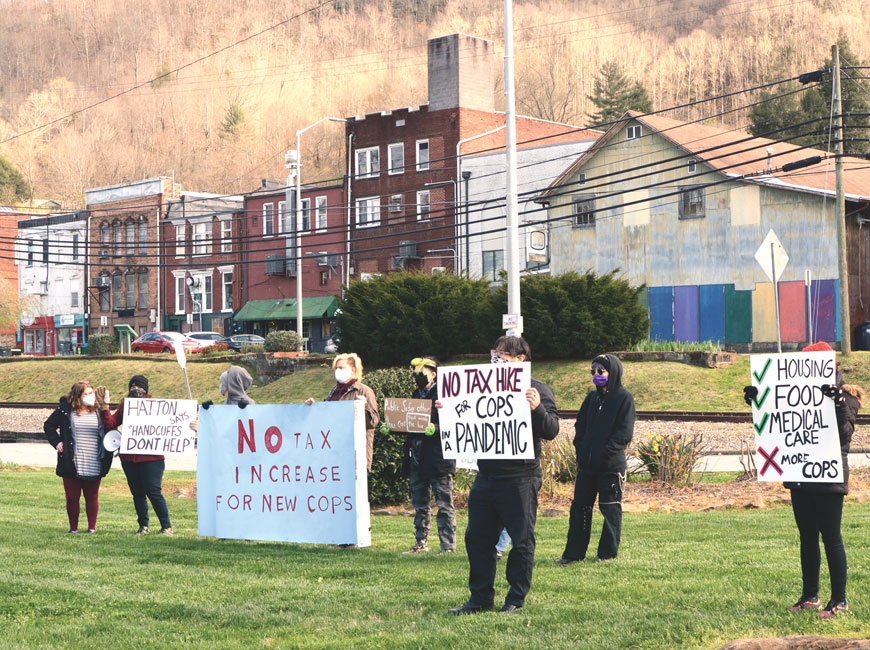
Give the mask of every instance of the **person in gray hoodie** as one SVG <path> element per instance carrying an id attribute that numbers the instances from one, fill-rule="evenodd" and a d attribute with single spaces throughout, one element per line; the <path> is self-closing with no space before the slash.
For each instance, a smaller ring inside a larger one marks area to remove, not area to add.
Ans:
<path id="1" fill-rule="evenodd" d="M 554 562 L 563 566 L 584 560 L 590 540 L 593 508 L 597 496 L 604 523 L 597 551 L 598 560 L 609 560 L 617 557 L 621 536 L 622 514 L 622 491 L 626 476 L 626 448 L 632 440 L 635 420 L 635 405 L 633 395 L 622 386 L 623 367 L 619 359 L 612 354 L 602 354 L 592 360 L 591 370 L 594 387 L 586 396 L 576 418 L 574 443 L 578 469 L 570 515 L 566 545 L 562 556 Z"/>
<path id="2" fill-rule="evenodd" d="M 225 396 L 227 405 L 237 405 L 242 408 L 248 405 L 257 403 L 247 395 L 246 390 L 251 387 L 253 380 L 251 376 L 244 368 L 237 366 L 231 366 L 228 370 L 221 374 L 220 379 L 220 393 Z"/>

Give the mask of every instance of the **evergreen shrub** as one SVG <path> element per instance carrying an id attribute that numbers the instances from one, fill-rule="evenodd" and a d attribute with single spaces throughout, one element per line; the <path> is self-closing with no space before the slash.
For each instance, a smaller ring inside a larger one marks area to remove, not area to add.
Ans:
<path id="1" fill-rule="evenodd" d="M 87 354 L 90 356 L 105 356 L 119 353 L 120 349 L 117 340 L 111 334 L 94 334 L 89 337 L 87 345 Z"/>
<path id="2" fill-rule="evenodd" d="M 296 352 L 302 350 L 302 341 L 297 332 L 284 330 L 271 332 L 266 335 L 264 347 L 266 352 Z"/>

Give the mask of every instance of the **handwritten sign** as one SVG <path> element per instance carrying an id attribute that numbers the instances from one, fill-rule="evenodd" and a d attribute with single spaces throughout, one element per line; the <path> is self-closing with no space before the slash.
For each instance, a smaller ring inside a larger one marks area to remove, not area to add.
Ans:
<path id="1" fill-rule="evenodd" d="M 838 482 L 843 480 L 843 469 L 834 401 L 822 394 L 822 384 L 836 385 L 836 359 L 833 351 L 762 355 L 752 355 L 751 360 L 752 385 L 759 389 L 752 405 L 758 477 L 760 481 L 815 482 Z"/>
<path id="2" fill-rule="evenodd" d="M 531 383 L 530 363 L 516 363 L 438 367 L 439 398 L 443 406 L 439 411 L 442 447 L 444 458 L 505 459 L 535 458 L 531 426 L 531 410 L 525 395 Z"/>
<path id="3" fill-rule="evenodd" d="M 174 456 L 195 454 L 196 432 L 190 427 L 197 417 L 197 402 L 193 400 L 181 400 L 146 398 L 125 398 L 123 420 L 120 454 L 168 455 Z"/>
<path id="4" fill-rule="evenodd" d="M 360 400 L 288 405 L 251 405 L 244 409 L 223 405 L 200 410 L 197 485 L 198 534 L 220 538 L 369 546 L 371 542 L 367 484 L 364 404 Z"/>
<path id="5" fill-rule="evenodd" d="M 385 398 L 384 407 L 385 420 L 392 432 L 423 433 L 430 422 L 433 405 L 431 399 L 417 399 Z"/>

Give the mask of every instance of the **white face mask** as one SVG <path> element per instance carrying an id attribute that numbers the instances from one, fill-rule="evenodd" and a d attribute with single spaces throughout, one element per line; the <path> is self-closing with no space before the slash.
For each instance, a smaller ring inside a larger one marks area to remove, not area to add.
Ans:
<path id="1" fill-rule="evenodd" d="M 96 399 L 94 394 L 88 394 L 82 396 L 82 402 L 84 406 L 90 407 L 95 405 Z"/>
<path id="2" fill-rule="evenodd" d="M 352 369 L 347 368 L 335 368 L 335 377 L 337 382 L 341 384 L 346 383 L 353 375 Z"/>

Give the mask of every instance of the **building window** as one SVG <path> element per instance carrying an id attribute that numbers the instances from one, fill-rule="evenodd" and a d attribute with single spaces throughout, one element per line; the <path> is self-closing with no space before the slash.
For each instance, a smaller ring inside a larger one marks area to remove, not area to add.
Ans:
<path id="1" fill-rule="evenodd" d="M 211 313 L 212 309 L 212 276 L 209 274 L 194 278 L 194 283 L 191 287 L 191 294 L 194 305 L 194 313 L 199 312 Z"/>
<path id="2" fill-rule="evenodd" d="M 72 260 L 78 260 L 80 252 L 79 251 L 79 234 L 73 234 L 72 239 Z"/>
<path id="3" fill-rule="evenodd" d="M 140 272 L 138 275 L 138 297 L 139 309 L 147 309 L 149 305 L 148 294 L 148 272 Z"/>
<path id="4" fill-rule="evenodd" d="M 108 286 L 104 286 L 99 288 L 98 300 L 99 304 L 99 308 L 101 312 L 106 312 L 110 311 L 110 291 Z"/>
<path id="5" fill-rule="evenodd" d="M 124 236 L 121 221 L 117 220 L 112 223 L 113 237 L 113 255 L 117 257 L 123 255 L 124 247 Z"/>
<path id="6" fill-rule="evenodd" d="M 186 289 L 185 276 L 176 276 L 175 280 L 176 286 L 176 313 L 179 314 L 185 313 L 186 301 L 185 297 Z"/>
<path id="7" fill-rule="evenodd" d="M 379 150 L 376 146 L 375 148 L 361 149 L 356 152 L 356 177 L 361 178 L 376 177 L 379 173 Z"/>
<path id="8" fill-rule="evenodd" d="M 125 251 L 125 255 L 134 255 L 136 251 L 136 224 L 131 218 L 125 222 L 125 238 L 126 242 Z"/>
<path id="9" fill-rule="evenodd" d="M 193 255 L 207 255 L 211 254 L 211 242 L 210 231 L 212 226 L 211 222 L 200 222 L 193 225 L 193 230 L 192 234 L 193 242 Z"/>
<path id="10" fill-rule="evenodd" d="M 175 254 L 176 257 L 182 257 L 185 255 L 186 243 L 186 226 L 184 223 L 176 225 Z"/>
<path id="11" fill-rule="evenodd" d="M 402 143 L 388 145 L 389 163 L 389 168 L 388 173 L 391 175 L 403 174 L 404 170 L 404 144 Z"/>
<path id="12" fill-rule="evenodd" d="M 587 227 L 594 226 L 595 222 L 595 213 L 594 198 L 589 196 L 576 196 L 572 198 L 572 225 L 575 227 Z"/>
<path id="13" fill-rule="evenodd" d="M 428 220 L 430 217 L 430 190 L 417 191 L 417 216 L 418 220 Z"/>
<path id="14" fill-rule="evenodd" d="M 221 274 L 222 282 L 222 311 L 233 311 L 233 294 L 232 290 L 233 286 L 233 272 L 225 272 Z"/>
<path id="15" fill-rule="evenodd" d="M 220 222 L 221 232 L 221 253 L 227 253 L 232 252 L 232 219 L 225 219 Z"/>
<path id="16" fill-rule="evenodd" d="M 142 216 L 139 218 L 138 229 L 139 229 L 138 244 L 139 254 L 143 255 L 147 255 L 148 251 L 147 243 L 148 241 L 148 223 L 146 217 Z"/>
<path id="17" fill-rule="evenodd" d="M 137 274 L 129 273 L 125 275 L 126 295 L 126 309 L 135 309 L 136 304 L 135 304 L 137 292 Z"/>
<path id="18" fill-rule="evenodd" d="M 325 286 L 328 284 L 329 278 L 329 271 L 321 270 L 319 274 L 320 276 L 320 286 Z"/>
<path id="19" fill-rule="evenodd" d="M 380 221 L 380 209 L 378 197 L 367 197 L 369 198 L 357 199 L 356 204 L 356 223 L 357 227 L 369 227 L 378 226 Z"/>
<path id="20" fill-rule="evenodd" d="M 79 304 L 79 293 L 74 291 L 70 293 L 70 297 L 71 307 L 73 308 L 78 308 Z"/>
<path id="21" fill-rule="evenodd" d="M 501 272 L 504 270 L 504 253 L 503 249 L 497 249 L 495 250 L 483 251 L 483 278 L 489 281 L 499 281 Z"/>
<path id="22" fill-rule="evenodd" d="M 310 216 L 310 204 L 311 200 L 309 198 L 301 200 L 302 219 L 302 223 L 301 230 L 303 233 L 311 230 Z"/>
<path id="23" fill-rule="evenodd" d="M 696 171 L 696 160 L 692 159 L 688 161 L 687 166 L 687 173 L 690 174 L 694 174 Z"/>
<path id="24" fill-rule="evenodd" d="M 577 179 L 577 184 L 580 185 L 585 185 L 587 181 L 587 177 L 586 173 L 579 173 Z"/>
<path id="25" fill-rule="evenodd" d="M 642 135 L 642 130 L 641 125 L 632 125 L 627 127 L 626 134 L 626 140 L 631 140 L 640 138 Z"/>
<path id="26" fill-rule="evenodd" d="M 100 225 L 99 232 L 99 241 L 101 252 L 100 256 L 105 256 L 109 254 L 107 253 L 103 254 L 102 251 L 107 251 L 109 247 L 109 227 L 108 223 L 104 222 Z"/>
<path id="27" fill-rule="evenodd" d="M 274 211 L 275 207 L 273 203 L 266 203 L 263 207 L 263 232 L 264 236 L 270 236 L 274 235 Z"/>
<path id="28" fill-rule="evenodd" d="M 278 215 L 277 215 L 279 234 L 284 233 L 288 233 L 293 231 L 288 220 L 287 205 L 287 201 L 280 201 L 278 204 Z"/>
<path id="29" fill-rule="evenodd" d="M 123 297 L 124 299 L 123 290 L 123 277 L 120 273 L 113 276 L 113 309 L 119 310 L 124 308 Z"/>
<path id="30" fill-rule="evenodd" d="M 680 205 L 679 216 L 682 219 L 695 218 L 701 218 L 705 216 L 705 209 L 704 202 L 705 196 L 704 187 L 689 187 L 680 193 Z"/>
<path id="31" fill-rule="evenodd" d="M 403 198 L 402 194 L 395 194 L 390 197 L 389 208 L 389 213 L 401 213 L 403 206 Z"/>
<path id="32" fill-rule="evenodd" d="M 316 227 L 317 231 L 325 231 L 327 228 L 327 196 L 319 196 L 321 197 L 316 197 L 315 202 L 316 207 L 315 212 Z"/>
<path id="33" fill-rule="evenodd" d="M 418 140 L 416 143 L 416 150 L 417 154 L 416 167 L 417 171 L 424 171 L 429 169 L 429 140 Z"/>

